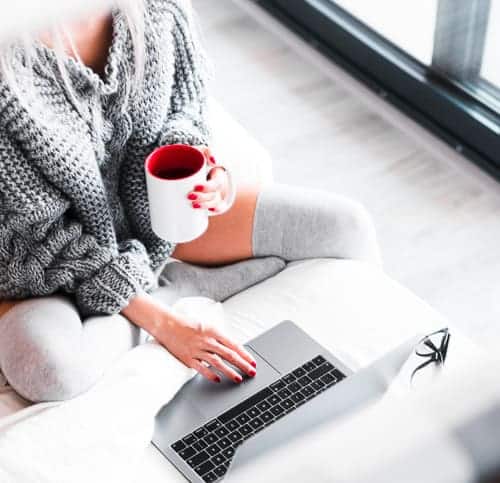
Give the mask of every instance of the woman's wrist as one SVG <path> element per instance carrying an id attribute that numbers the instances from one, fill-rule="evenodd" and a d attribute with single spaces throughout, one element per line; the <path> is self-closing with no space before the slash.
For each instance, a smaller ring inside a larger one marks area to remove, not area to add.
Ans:
<path id="1" fill-rule="evenodd" d="M 133 323 L 146 331 L 155 338 L 160 331 L 164 331 L 166 327 L 173 323 L 173 315 L 168 308 L 158 302 L 150 295 L 145 292 L 141 292 L 130 300 L 129 304 L 120 313 Z"/>

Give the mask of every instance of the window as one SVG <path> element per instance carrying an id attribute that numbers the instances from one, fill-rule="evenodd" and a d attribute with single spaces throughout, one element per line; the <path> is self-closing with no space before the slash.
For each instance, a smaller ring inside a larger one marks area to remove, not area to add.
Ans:
<path id="1" fill-rule="evenodd" d="M 403 2 L 398 0 L 263 0 L 254 0 L 274 14 L 355 76 L 395 105 L 500 179 L 500 0 L 420 0 L 416 2 Z"/>

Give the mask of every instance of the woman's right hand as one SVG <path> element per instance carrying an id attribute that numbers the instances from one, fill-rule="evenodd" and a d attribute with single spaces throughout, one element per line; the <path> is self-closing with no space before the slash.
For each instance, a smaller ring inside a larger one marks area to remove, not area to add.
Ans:
<path id="1" fill-rule="evenodd" d="M 214 382 L 221 382 L 220 376 L 213 370 L 216 369 L 236 383 L 243 382 L 240 374 L 228 365 L 228 362 L 251 377 L 256 375 L 256 363 L 253 357 L 239 344 L 227 337 L 216 327 L 212 324 L 190 319 L 184 316 L 172 313 L 156 302 L 153 298 L 146 294 L 142 294 L 133 298 L 128 305 L 122 312 L 127 318 L 150 333 L 171 353 L 179 360 L 187 366 L 196 370 L 205 377 Z"/>

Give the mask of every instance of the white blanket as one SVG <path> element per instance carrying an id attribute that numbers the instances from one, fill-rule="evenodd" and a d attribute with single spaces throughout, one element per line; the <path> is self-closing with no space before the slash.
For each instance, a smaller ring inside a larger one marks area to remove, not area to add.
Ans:
<path id="1" fill-rule="evenodd" d="M 0 419 L 0 482 L 32 483 L 89 482 L 147 482 L 183 481 L 183 477 L 157 453 L 151 450 L 145 455 L 151 434 L 154 415 L 193 374 L 164 350 L 154 345 L 146 345 L 128 353 L 100 384 L 83 396 L 54 408 L 49 405 L 39 405 L 20 411 L 8 419 Z M 352 367 L 365 366 L 417 332 L 431 332 L 433 328 L 447 325 L 445 321 L 425 304 L 379 271 L 358 262 L 331 260 L 325 261 L 311 260 L 300 264 L 292 264 L 276 276 L 247 290 L 225 302 L 223 313 L 220 304 L 213 304 L 208 311 L 206 304 L 189 301 L 190 308 L 228 322 L 224 331 L 240 342 L 250 339 L 285 319 L 294 320 L 310 334 Z M 455 335 L 450 345 L 447 367 L 458 365 L 458 371 L 475 355 L 473 350 L 456 343 L 458 339 Z M 0 390 L 0 416 L 23 407 L 23 400 L 11 396 L 4 399 Z M 256 464 L 255 476 L 269 482 Z"/>
<path id="2" fill-rule="evenodd" d="M 187 368 L 155 342 L 148 342 L 130 352 L 90 391 L 70 401 L 59 404 L 41 404 L 25 409 L 2 421 L 0 436 L 0 482 L 5 483 L 50 483 L 125 482 L 134 480 L 137 465 L 152 437 L 154 416 L 194 374 L 193 370 Z"/>

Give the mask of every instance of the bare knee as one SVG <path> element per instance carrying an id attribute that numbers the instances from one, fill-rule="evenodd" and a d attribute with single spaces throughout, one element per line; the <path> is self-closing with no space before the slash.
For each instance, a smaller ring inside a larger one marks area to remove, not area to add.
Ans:
<path id="1" fill-rule="evenodd" d="M 14 307 L 0 319 L 0 367 L 11 386 L 23 397 L 34 402 L 65 400 L 72 398 L 89 388 L 97 380 L 97 374 L 90 362 L 84 360 L 76 345 L 77 340 L 71 337 L 71 332 L 75 333 L 81 323 L 78 313 L 69 300 L 58 296 L 23 301 Z"/>

